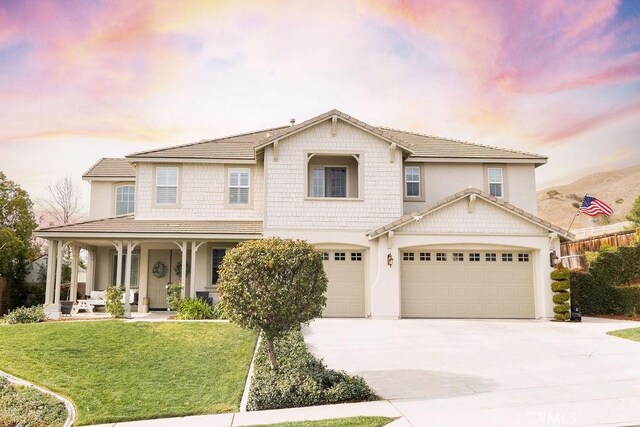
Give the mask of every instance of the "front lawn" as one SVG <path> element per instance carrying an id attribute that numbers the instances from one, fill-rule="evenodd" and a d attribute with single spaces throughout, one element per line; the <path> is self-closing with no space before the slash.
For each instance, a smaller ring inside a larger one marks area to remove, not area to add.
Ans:
<path id="1" fill-rule="evenodd" d="M 632 328 L 630 329 L 626 329 L 608 332 L 609 335 L 617 336 L 618 337 L 627 339 L 640 342 L 640 328 Z"/>
<path id="2" fill-rule="evenodd" d="M 274 424 L 248 426 L 251 427 L 381 427 L 386 425 L 395 420 L 394 418 L 382 417 L 355 417 L 351 418 L 344 418 L 313 421 L 289 422 Z"/>
<path id="3" fill-rule="evenodd" d="M 71 399 L 78 410 L 78 424 L 90 424 L 142 419 L 238 411 L 243 390 L 257 335 L 227 323 L 184 323 L 162 322 L 158 323 L 110 321 L 66 322 L 1 326 L 0 334 L 0 369 L 50 389 Z"/>

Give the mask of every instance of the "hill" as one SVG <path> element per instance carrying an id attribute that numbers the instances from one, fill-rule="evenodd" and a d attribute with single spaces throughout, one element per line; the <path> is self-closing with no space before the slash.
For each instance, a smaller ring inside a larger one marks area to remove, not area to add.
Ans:
<path id="1" fill-rule="evenodd" d="M 610 223 L 624 221 L 626 216 L 630 211 L 634 201 L 640 194 L 640 165 L 632 167 L 587 175 L 569 184 L 552 187 L 541 190 L 537 192 L 538 216 L 554 224 L 566 229 L 569 225 L 583 197 L 587 193 L 605 202 L 613 208 L 614 214 L 608 219 Z M 586 228 L 605 224 L 606 219 L 602 216 L 594 218 L 581 214 L 575 220 L 572 229 Z"/>

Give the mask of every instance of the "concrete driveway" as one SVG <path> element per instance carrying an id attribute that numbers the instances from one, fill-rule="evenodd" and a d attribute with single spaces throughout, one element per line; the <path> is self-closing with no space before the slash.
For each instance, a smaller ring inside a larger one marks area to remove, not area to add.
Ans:
<path id="1" fill-rule="evenodd" d="M 588 318 L 581 323 L 561 323 L 531 320 L 410 320 L 326 319 L 315 321 L 304 331 L 305 339 L 311 351 L 324 359 L 329 367 L 363 376 L 379 396 L 389 400 L 414 426 L 431 425 L 508 426 L 521 425 L 627 425 L 640 424 L 640 343 L 606 335 L 607 331 L 640 326 L 640 323 Z"/>

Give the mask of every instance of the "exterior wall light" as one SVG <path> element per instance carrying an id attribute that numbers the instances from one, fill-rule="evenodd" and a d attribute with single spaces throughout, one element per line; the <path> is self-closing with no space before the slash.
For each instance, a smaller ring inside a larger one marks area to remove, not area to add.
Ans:
<path id="1" fill-rule="evenodd" d="M 556 267 L 559 263 L 559 258 L 557 255 L 555 250 L 552 250 L 549 255 L 550 257 L 550 266 L 552 267 Z"/>
<path id="2" fill-rule="evenodd" d="M 390 252 L 387 256 L 387 265 L 390 267 L 392 267 L 394 259 L 393 258 L 391 253 Z"/>

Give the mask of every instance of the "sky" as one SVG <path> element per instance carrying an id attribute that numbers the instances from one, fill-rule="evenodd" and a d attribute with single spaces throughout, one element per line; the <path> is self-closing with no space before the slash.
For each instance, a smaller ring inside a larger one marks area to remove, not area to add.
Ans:
<path id="1" fill-rule="evenodd" d="M 81 174 L 101 157 L 120 157 L 133 152 L 288 124 L 290 117 L 301 121 L 335 108 L 375 126 L 384 126 L 548 155 L 549 163 L 537 169 L 538 188 L 567 182 L 589 173 L 640 164 L 640 0 L 591 0 L 426 0 L 226 1 L 66 0 L 62 1 L 0 0 L 0 170 L 26 189 L 36 201 L 46 196 L 46 185 L 69 173 L 83 189 L 84 204 L 88 205 L 89 184 L 81 181 Z"/>

